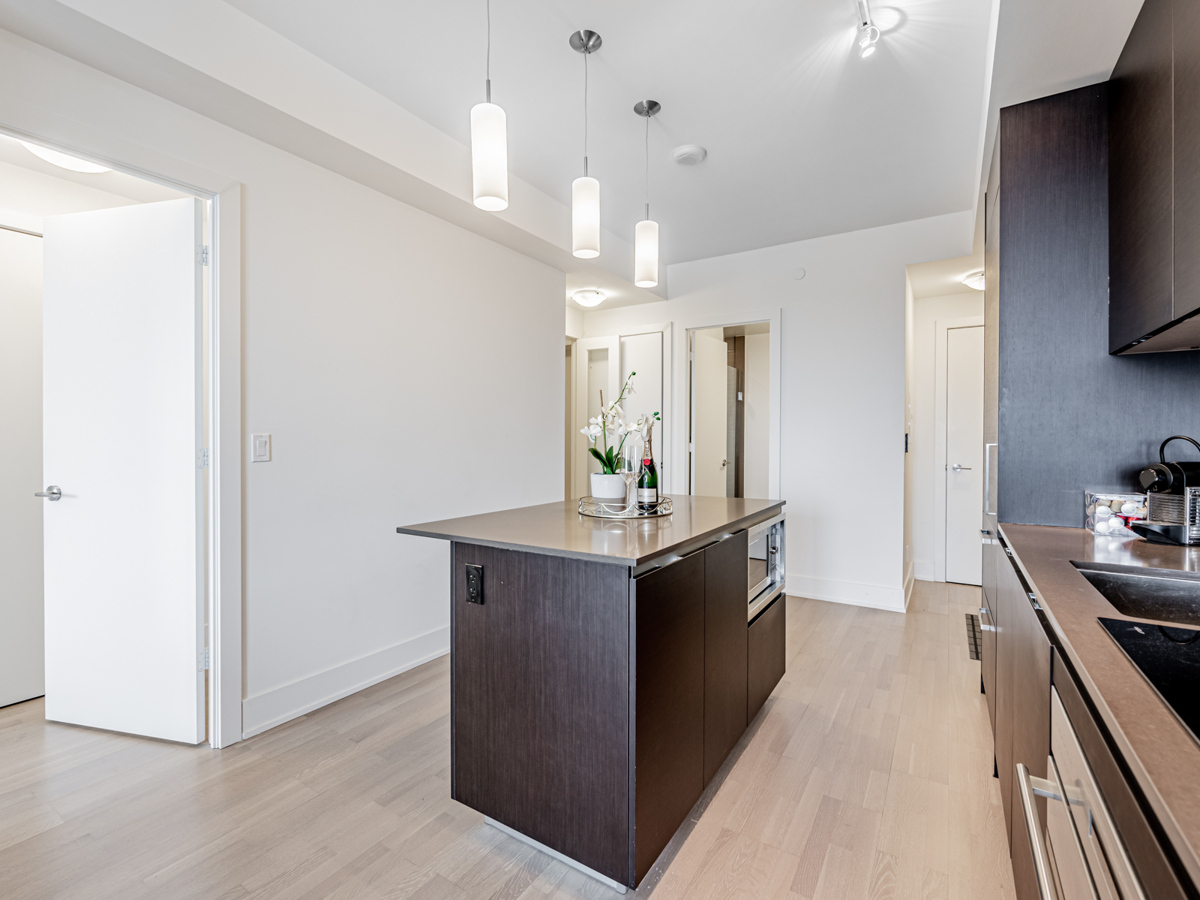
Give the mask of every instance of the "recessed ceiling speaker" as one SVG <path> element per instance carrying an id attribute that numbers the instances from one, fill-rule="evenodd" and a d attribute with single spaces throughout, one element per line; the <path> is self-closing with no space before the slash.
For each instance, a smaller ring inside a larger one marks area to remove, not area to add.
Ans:
<path id="1" fill-rule="evenodd" d="M 672 154 L 673 160 L 679 164 L 691 166 L 696 165 L 704 161 L 707 155 L 707 151 L 704 147 L 694 144 L 686 144 L 675 148 Z"/>

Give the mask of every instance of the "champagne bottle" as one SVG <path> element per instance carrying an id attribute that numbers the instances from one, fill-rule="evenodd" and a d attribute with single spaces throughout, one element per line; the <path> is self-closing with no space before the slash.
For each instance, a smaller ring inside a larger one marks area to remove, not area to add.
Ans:
<path id="1" fill-rule="evenodd" d="M 658 502 L 658 478 L 653 456 L 651 439 L 647 438 L 642 463 L 639 470 L 637 497 L 639 510 L 646 512 L 654 511 Z"/>

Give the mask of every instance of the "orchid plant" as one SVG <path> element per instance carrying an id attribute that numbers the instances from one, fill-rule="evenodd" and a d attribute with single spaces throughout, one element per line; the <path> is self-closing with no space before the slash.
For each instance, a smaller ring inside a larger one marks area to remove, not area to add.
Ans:
<path id="1" fill-rule="evenodd" d="M 640 415 L 636 421 L 626 421 L 621 404 L 634 393 L 633 379 L 637 372 L 630 372 L 617 398 L 609 406 L 604 405 L 603 392 L 600 393 L 601 405 L 600 415 L 589 419 L 589 424 L 580 431 L 592 443 L 588 451 L 601 465 L 603 474 L 618 474 L 621 456 L 627 440 L 638 434 L 644 439 L 648 438 L 654 422 L 661 420 L 658 412 Z M 602 438 L 603 450 L 596 446 Z"/>

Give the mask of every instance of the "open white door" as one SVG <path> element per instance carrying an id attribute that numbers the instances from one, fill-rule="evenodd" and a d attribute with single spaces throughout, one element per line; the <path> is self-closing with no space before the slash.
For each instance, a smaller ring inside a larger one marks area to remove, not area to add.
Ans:
<path id="1" fill-rule="evenodd" d="M 202 473 L 198 463 L 203 437 L 201 414 L 202 201 L 190 198 L 48 218 L 44 227 L 43 357 L 44 363 L 44 479 L 61 490 L 61 499 L 45 501 L 44 518 L 46 665 L 46 717 L 51 720 L 194 744 L 204 741 Z"/>
<path id="2" fill-rule="evenodd" d="M 44 694 L 43 622 L 42 501 L 32 496 L 33 486 L 40 482 L 42 466 L 42 371 L 41 310 L 42 250 L 40 237 L 0 229 L 0 435 L 0 573 L 0 707 L 27 700 Z"/>
<path id="3" fill-rule="evenodd" d="M 727 451 L 728 389 L 728 350 L 721 328 L 693 331 L 692 390 L 692 472 L 691 493 L 695 495 L 727 497 L 727 470 L 729 463 Z"/>

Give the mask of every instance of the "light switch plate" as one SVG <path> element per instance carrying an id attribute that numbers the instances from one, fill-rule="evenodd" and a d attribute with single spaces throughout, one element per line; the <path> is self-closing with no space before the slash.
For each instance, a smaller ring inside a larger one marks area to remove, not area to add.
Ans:
<path id="1" fill-rule="evenodd" d="M 267 434 L 252 434 L 252 462 L 262 462 L 271 461 L 271 436 L 268 432 Z"/>

